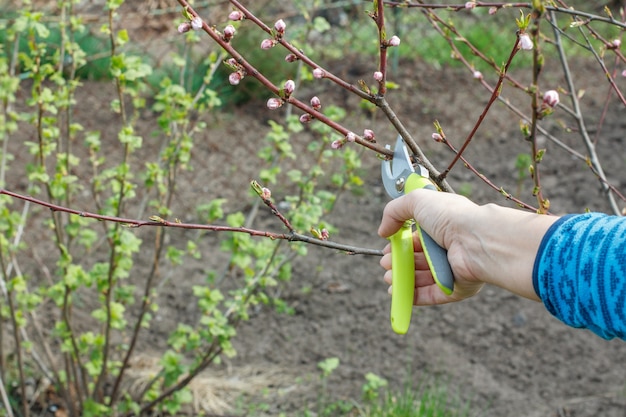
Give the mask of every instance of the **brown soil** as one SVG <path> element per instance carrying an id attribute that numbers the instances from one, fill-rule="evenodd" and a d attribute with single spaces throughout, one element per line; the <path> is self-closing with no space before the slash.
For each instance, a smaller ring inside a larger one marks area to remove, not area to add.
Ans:
<path id="1" fill-rule="evenodd" d="M 320 394 L 318 362 L 329 357 L 340 358 L 340 365 L 327 382 L 330 399 L 359 399 L 366 372 L 372 372 L 389 380 L 391 389 L 400 392 L 408 380 L 415 385 L 436 375 L 447 387 L 451 396 L 471 402 L 471 415 L 490 417 L 515 416 L 626 417 L 626 344 L 621 341 L 604 341 L 586 331 L 568 328 L 549 315 L 541 304 L 517 298 L 497 288 L 486 288 L 476 298 L 452 305 L 415 309 L 409 334 L 402 336 L 392 333 L 388 319 L 390 299 L 376 257 L 351 256 L 311 246 L 308 257 L 295 261 L 293 279 L 281 292 L 296 314 L 283 316 L 263 307 L 239 328 L 235 344 L 238 354 L 217 370 L 224 381 L 238 378 L 249 381 L 227 399 L 233 405 L 237 394 L 242 392 L 271 405 L 266 415 L 293 414 L 308 407 L 314 410 Z M 264 107 L 264 96 L 225 114 L 201 116 L 210 123 L 195 147 L 192 164 L 195 170 L 182 179 L 173 213 L 183 221 L 194 221 L 195 205 L 213 198 L 228 198 L 227 211 L 249 209 L 248 184 L 262 165 L 254 156 L 271 115 Z M 400 118 L 421 142 L 430 159 L 442 169 L 454 155 L 430 140 L 433 120 L 438 119 L 450 139 L 458 147 L 476 121 L 489 96 L 463 69 L 436 69 L 413 62 L 404 62 L 394 78 L 402 87 L 389 93 L 390 104 L 398 109 Z M 149 357 L 165 345 L 167 333 L 180 321 L 194 322 L 198 308 L 190 302 L 191 286 L 203 282 L 207 268 L 223 264 L 224 255 L 217 253 L 219 235 L 205 235 L 198 243 L 204 254 L 202 261 L 191 261 L 166 273 L 174 274 L 162 286 L 162 305 L 154 325 L 142 341 L 143 354 Z M 466 154 L 470 161 L 491 180 L 513 193 L 517 188 L 516 156 L 530 148 L 519 135 L 518 119 L 497 102 Z M 610 210 L 596 180 L 583 161 L 577 160 L 546 140 L 543 180 L 554 213 Z M 380 184 L 378 162 L 374 154 L 365 153 L 363 175 L 366 184 L 364 195 L 344 195 L 328 220 L 340 228 L 332 240 L 370 248 L 381 248 L 386 244 L 375 233 L 387 197 Z M 623 106 L 615 105 L 608 110 L 597 150 L 613 185 L 626 189 L 625 115 Z M 103 138 L 112 137 L 114 115 L 94 110 L 107 107 L 114 90 L 109 84 L 88 83 L 81 90 L 74 120 L 85 124 L 87 130 L 103 130 Z M 600 117 L 607 86 L 594 62 L 581 61 L 574 66 L 580 89 L 588 91 L 584 99 L 589 125 L 594 125 Z M 396 137 L 380 114 L 370 122 L 359 108 L 357 100 L 329 91 L 317 91 L 324 102 L 348 106 L 349 114 L 346 124 L 355 130 L 372 127 L 381 142 L 391 142 Z M 468 194 L 475 202 L 511 204 L 460 165 L 450 175 L 451 186 Z M 355 82 L 373 72 L 373 63 L 351 59 L 328 66 Z M 582 153 L 586 153 L 576 134 L 563 134 L 556 122 L 567 118 L 558 110 L 549 129 Z M 139 131 L 146 139 L 154 129 L 155 115 L 146 111 L 139 122 Z M 280 223 L 262 210 L 257 226 L 280 230 Z M 171 231 L 172 242 L 183 242 L 195 236 L 194 232 Z M 21 191 L 25 180 L 9 177 L 7 188 Z M 307 132 L 292 139 L 296 147 L 304 147 L 311 136 Z M 533 203 L 528 179 L 522 190 L 523 200 Z M 27 241 L 40 240 L 39 232 L 27 231 Z M 138 231 L 145 238 L 153 236 L 154 231 Z M 264 381 L 252 380 L 255 374 L 268 376 Z M 15 166 L 30 158 L 23 152 Z M 274 190 L 274 198 L 281 199 L 281 189 Z M 515 93 L 506 87 L 504 95 Z M 149 263 L 139 257 L 137 263 Z"/>

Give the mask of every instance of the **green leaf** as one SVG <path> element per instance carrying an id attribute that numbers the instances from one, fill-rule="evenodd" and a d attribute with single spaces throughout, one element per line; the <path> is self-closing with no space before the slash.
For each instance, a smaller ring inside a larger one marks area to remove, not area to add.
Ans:
<path id="1" fill-rule="evenodd" d="M 233 227 L 242 227 L 245 222 L 245 217 L 243 213 L 239 212 L 236 213 L 230 214 L 229 214 L 226 219 L 228 226 Z"/>
<path id="2" fill-rule="evenodd" d="M 123 46 L 125 44 L 129 41 L 129 38 L 128 33 L 126 29 L 123 29 L 119 31 L 118 30 L 116 38 L 116 42 L 119 46 Z"/>
<path id="3" fill-rule="evenodd" d="M 340 362 L 339 358 L 335 357 L 331 357 L 319 362 L 317 365 L 318 367 L 322 372 L 322 378 L 326 378 L 339 366 Z"/>
<path id="4" fill-rule="evenodd" d="M 318 32 L 322 33 L 330 29 L 332 27 L 331 26 L 327 20 L 324 17 L 318 16 L 313 19 L 313 28 Z"/>
<path id="5" fill-rule="evenodd" d="M 214 199 L 209 202 L 209 203 L 198 206 L 197 210 L 199 217 L 203 218 L 206 223 L 212 223 L 217 220 L 221 219 L 224 215 L 223 206 L 227 201 L 226 199 L 222 198 Z"/>

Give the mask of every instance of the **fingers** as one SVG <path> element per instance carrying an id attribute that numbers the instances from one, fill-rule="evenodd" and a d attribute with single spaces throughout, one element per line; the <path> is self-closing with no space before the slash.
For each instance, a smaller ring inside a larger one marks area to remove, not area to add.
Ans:
<path id="1" fill-rule="evenodd" d="M 429 266 L 425 256 L 423 252 L 419 252 L 414 254 L 415 269 L 416 271 L 423 270 L 429 270 Z M 391 270 L 392 266 L 391 254 L 385 254 L 380 261 L 380 265 L 386 270 Z"/>
<path id="2" fill-rule="evenodd" d="M 431 285 L 435 283 L 432 275 L 429 270 L 425 269 L 427 270 L 422 270 L 416 271 L 415 276 L 415 286 L 416 290 L 422 287 L 426 287 Z M 388 269 L 385 273 L 383 278 L 386 283 L 391 286 L 392 284 L 392 271 Z"/>
<path id="3" fill-rule="evenodd" d="M 394 234 L 408 219 L 415 219 L 422 229 L 428 233 L 438 244 L 448 249 L 453 240 L 457 236 L 459 227 L 467 224 L 466 219 L 471 218 L 473 208 L 479 207 L 466 198 L 455 194 L 441 192 L 425 189 L 418 189 L 393 200 L 386 205 L 378 231 L 379 236 L 386 238 Z"/>

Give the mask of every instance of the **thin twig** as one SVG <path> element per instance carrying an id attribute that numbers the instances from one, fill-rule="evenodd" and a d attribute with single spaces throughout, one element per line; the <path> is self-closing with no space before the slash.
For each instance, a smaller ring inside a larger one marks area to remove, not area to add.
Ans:
<path id="1" fill-rule="evenodd" d="M 593 168 L 600 180 L 602 188 L 606 192 L 608 201 L 614 213 L 618 215 L 622 214 L 613 195 L 610 191 L 603 169 L 596 152 L 591 138 L 589 137 L 578 98 L 574 91 L 576 91 L 566 55 L 560 37 L 560 31 L 554 29 L 555 42 L 568 88 L 571 93 L 570 97 L 574 111 L 576 116 L 576 120 L 581 136 L 589 154 L 589 165 Z M 554 12 L 550 12 L 552 19 L 555 19 Z"/>
<path id="2" fill-rule="evenodd" d="M 51 203 L 32 197 L 13 192 L 6 189 L 0 189 L 0 194 L 7 195 L 20 200 L 27 201 L 48 208 L 53 211 L 58 211 L 80 216 L 81 217 L 120 224 L 131 228 L 148 227 L 164 227 L 222 232 L 231 232 L 244 233 L 253 236 L 266 237 L 272 239 L 281 239 L 293 242 L 303 242 L 344 252 L 353 255 L 363 255 L 382 256 L 382 251 L 373 249 L 364 248 L 328 241 L 322 240 L 294 232 L 290 233 L 280 233 L 241 227 L 188 223 L 183 223 L 179 221 L 168 221 L 154 215 L 150 220 L 140 220 L 93 213 L 85 211 L 76 210 Z"/>

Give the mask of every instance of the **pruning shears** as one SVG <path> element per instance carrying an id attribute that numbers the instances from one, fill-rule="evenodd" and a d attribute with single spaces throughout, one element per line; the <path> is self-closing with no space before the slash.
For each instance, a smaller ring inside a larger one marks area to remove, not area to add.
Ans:
<path id="1" fill-rule="evenodd" d="M 390 237 L 392 261 L 392 296 L 390 317 L 392 329 L 399 334 L 406 334 L 410 323 L 414 299 L 415 285 L 415 271 L 413 237 L 413 227 L 415 226 L 427 261 L 434 280 L 441 290 L 446 294 L 452 294 L 454 287 L 454 278 L 447 257 L 447 251 L 436 243 L 414 220 L 409 220 L 395 234 Z M 412 163 L 406 146 L 401 136 L 397 137 L 392 159 L 383 161 L 381 168 L 382 181 L 385 189 L 391 198 L 397 198 L 416 189 L 427 189 L 438 190 L 434 183 L 430 180 L 428 170 L 421 165 Z M 391 149 L 388 144 L 386 148 Z"/>

